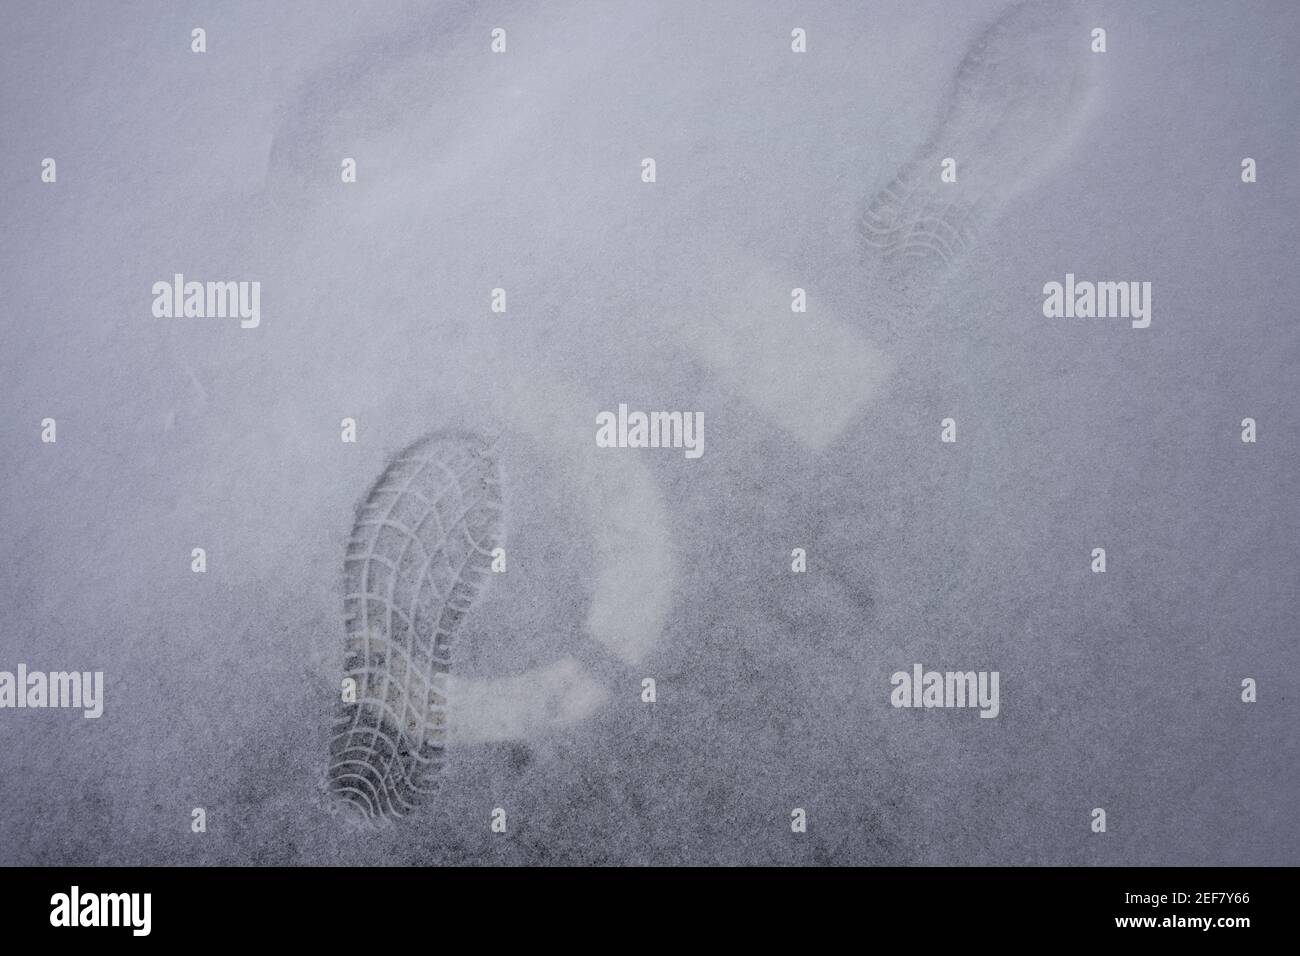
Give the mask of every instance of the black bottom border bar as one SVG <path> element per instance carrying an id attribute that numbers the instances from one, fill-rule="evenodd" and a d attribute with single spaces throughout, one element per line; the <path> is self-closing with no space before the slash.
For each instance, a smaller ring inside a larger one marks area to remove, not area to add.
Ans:
<path id="1" fill-rule="evenodd" d="M 1189 939 L 1195 935 L 1223 942 L 1249 934 L 1286 932 L 1292 918 L 1296 870 L 1292 868 L 465 868 L 0 868 L 0 915 L 6 939 L 77 934 L 81 942 L 117 935 L 125 940 L 212 941 L 276 938 L 346 944 L 372 939 L 387 925 L 400 932 L 419 931 L 421 921 L 442 935 L 449 919 L 473 936 L 478 926 L 492 942 L 503 932 L 570 934 L 606 928 L 657 934 L 689 923 L 732 938 L 763 935 L 784 924 L 813 934 L 855 926 L 873 939 L 954 938 L 976 931 L 987 941 L 1129 935 Z"/>

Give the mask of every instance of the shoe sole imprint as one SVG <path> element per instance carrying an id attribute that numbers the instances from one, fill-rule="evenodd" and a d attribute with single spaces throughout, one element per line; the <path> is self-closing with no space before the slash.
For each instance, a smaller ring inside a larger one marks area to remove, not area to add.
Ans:
<path id="1" fill-rule="evenodd" d="M 356 702 L 343 702 L 330 748 L 327 784 L 334 799 L 374 823 L 405 815 L 433 790 L 435 775 L 442 765 L 447 733 L 447 683 L 453 639 L 462 620 L 483 593 L 491 575 L 492 550 L 503 542 L 503 498 L 496 456 L 491 443 L 471 432 L 434 432 L 411 445 L 393 459 L 370 490 L 357 515 L 344 560 L 345 676 L 356 682 Z"/>
<path id="2" fill-rule="evenodd" d="M 860 235 L 868 255 L 880 258 L 890 278 L 933 278 L 965 252 L 995 209 L 1058 159 L 1082 124 L 1089 90 L 1083 57 L 1090 56 L 1087 34 L 1073 4 L 1033 2 L 1014 5 L 975 40 L 956 71 L 946 113 L 930 137 L 892 181 L 870 201 L 860 221 Z M 957 183 L 940 182 L 941 160 L 950 156 L 957 161 Z"/>

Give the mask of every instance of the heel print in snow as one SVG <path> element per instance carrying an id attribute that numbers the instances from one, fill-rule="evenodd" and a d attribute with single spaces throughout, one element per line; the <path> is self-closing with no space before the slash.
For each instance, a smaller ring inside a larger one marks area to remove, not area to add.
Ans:
<path id="1" fill-rule="evenodd" d="M 969 247 L 985 218 L 1058 158 L 1083 124 L 1090 86 L 1088 78 L 1089 35 L 1072 5 L 1037 1 L 1013 6 L 975 40 L 957 70 L 942 120 L 922 147 L 886 187 L 870 201 L 859 228 L 868 253 L 880 259 L 890 278 L 931 280 Z M 941 162 L 948 157 L 957 160 L 957 183 L 940 182 Z"/>
<path id="2" fill-rule="evenodd" d="M 501 485 L 493 447 L 473 433 L 440 432 L 429 435 L 402 451 L 379 477 L 359 511 L 345 555 L 345 676 L 356 682 L 356 703 L 343 703 L 332 743 L 327 786 L 341 804 L 374 822 L 406 814 L 433 790 L 435 774 L 442 764 L 447 728 L 446 678 L 451 664 L 451 647 L 461 621 L 486 588 L 490 575 L 491 553 L 503 540 Z"/>

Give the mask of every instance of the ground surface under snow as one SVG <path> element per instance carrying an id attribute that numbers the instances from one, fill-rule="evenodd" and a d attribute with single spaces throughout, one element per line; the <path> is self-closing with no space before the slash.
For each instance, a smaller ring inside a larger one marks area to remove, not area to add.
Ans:
<path id="1" fill-rule="evenodd" d="M 988 3 L 591 3 L 10 5 L 0 36 L 0 517 L 0 668 L 104 670 L 105 716 L 0 711 L 0 863 L 406 862 L 1297 863 L 1297 359 L 1296 8 L 1290 4 L 1102 3 L 998 41 L 1039 60 L 1065 37 L 1078 53 L 954 94 L 964 56 L 1009 5 Z M 510 561 L 460 629 L 453 671 L 465 702 L 436 798 L 389 829 L 359 832 L 328 812 L 320 790 L 342 662 L 343 555 L 357 507 L 395 452 L 439 427 L 498 435 Z M 952 144 L 978 224 L 968 248 L 940 270 L 892 265 L 859 232 L 871 198 Z M 888 675 L 912 666 L 1001 672 L 1001 716 L 891 709 Z M 1041 286 L 1065 276 L 1154 282 L 1153 325 L 1043 319 Z M 150 286 L 174 275 L 262 281 L 261 324 L 152 318 Z M 594 449 L 594 415 L 618 406 L 703 411 L 706 454 Z M 1109 53 L 1086 51 L 1091 26 L 1107 28 Z M 939 444 L 939 420 L 958 420 L 958 445 Z M 505 317 L 487 310 L 492 287 L 509 290 Z M 790 574 L 791 548 L 808 549 L 809 574 Z M 508 809 L 508 835 L 488 831 L 491 808 Z M 1089 834 L 1092 807 L 1108 810 L 1105 838 Z M 359 182 L 339 183 L 341 157 L 357 158 Z M 1239 702 L 1241 678 L 1259 680 L 1259 703 Z M 1241 157 L 1258 160 L 1259 183 L 1239 182 Z M 1260 422 L 1257 445 L 1237 439 L 1244 416 Z M 1108 549 L 1107 575 L 1087 572 L 1095 546 Z M 58 443 L 38 443 L 42 418 L 58 419 Z M 357 419 L 360 442 L 339 442 L 341 418 Z M 791 807 L 808 810 L 808 833 L 790 833 Z M 808 289 L 808 314 L 789 312 L 794 286 Z M 191 807 L 207 809 L 208 833 L 190 833 Z M 506 55 L 487 52 L 496 26 L 509 31 Z M 38 181 L 44 156 L 58 160 L 57 184 Z M 207 549 L 208 573 L 190 573 L 191 548 Z M 189 52 L 193 26 L 207 29 L 208 53 Z M 808 30 L 808 53 L 789 52 L 793 27 Z M 658 703 L 639 701 L 644 676 L 658 680 Z M 641 158 L 656 158 L 657 183 L 640 183 Z"/>

